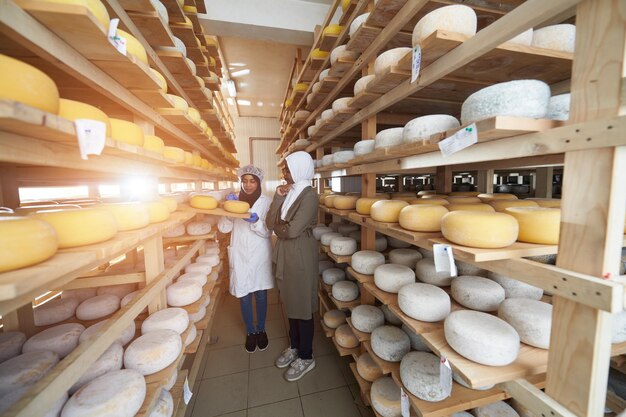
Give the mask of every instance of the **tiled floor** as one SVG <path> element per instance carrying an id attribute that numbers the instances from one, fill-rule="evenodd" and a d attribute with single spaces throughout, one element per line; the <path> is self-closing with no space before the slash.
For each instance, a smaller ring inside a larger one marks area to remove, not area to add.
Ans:
<path id="1" fill-rule="evenodd" d="M 266 329 L 271 343 L 266 351 L 249 354 L 244 350 L 245 328 L 242 322 L 237 299 L 229 295 L 222 301 L 214 326 L 213 334 L 218 337 L 218 342 L 208 347 L 200 382 L 196 387 L 189 409 L 192 417 L 373 417 L 371 410 L 363 405 L 359 395 L 359 389 L 349 367 L 352 357 L 340 357 L 329 339 L 325 338 L 317 318 L 314 342 L 314 352 L 317 367 L 299 381 L 291 383 L 282 378 L 284 371 L 274 367 L 274 360 L 288 344 L 286 321 L 276 290 L 271 290 Z"/>

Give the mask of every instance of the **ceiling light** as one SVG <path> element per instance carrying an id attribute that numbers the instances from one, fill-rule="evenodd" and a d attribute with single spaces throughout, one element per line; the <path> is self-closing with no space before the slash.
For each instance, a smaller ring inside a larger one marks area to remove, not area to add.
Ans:
<path id="1" fill-rule="evenodd" d="M 237 71 L 231 73 L 231 77 L 237 77 L 250 74 L 250 70 L 248 69 L 245 69 Z"/>
<path id="2" fill-rule="evenodd" d="M 238 99 L 237 102 L 239 105 L 244 106 L 250 106 L 251 104 L 252 103 L 248 100 L 246 100 Z"/>
<path id="3" fill-rule="evenodd" d="M 248 83 L 242 82 L 240 82 L 239 84 L 240 85 L 238 86 L 242 88 L 248 86 Z"/>
<path id="4" fill-rule="evenodd" d="M 229 93 L 230 96 L 234 98 L 237 94 L 236 87 L 234 81 L 230 80 L 229 79 L 226 83 L 227 89 Z"/>
<path id="5" fill-rule="evenodd" d="M 247 65 L 244 63 L 231 63 L 230 66 L 235 67 L 243 67 Z"/>
<path id="6" fill-rule="evenodd" d="M 260 102 L 257 102 L 257 106 L 259 107 L 263 107 L 264 103 L 262 101 L 258 101 Z"/>

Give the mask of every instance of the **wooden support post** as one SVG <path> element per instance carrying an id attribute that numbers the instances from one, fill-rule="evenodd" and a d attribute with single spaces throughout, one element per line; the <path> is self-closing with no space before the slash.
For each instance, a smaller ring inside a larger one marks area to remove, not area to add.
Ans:
<path id="1" fill-rule="evenodd" d="M 3 329 L 4 332 L 11 331 L 22 331 L 28 338 L 38 332 L 35 326 L 34 321 L 33 308 L 31 303 L 29 303 L 17 309 L 2 317 Z"/>
<path id="2" fill-rule="evenodd" d="M 13 166 L 8 166 L 6 167 L 0 168 L 0 184 L 2 200 L 0 202 L 2 206 L 13 208 L 19 207 L 20 203 L 18 182 L 17 181 L 17 168 Z"/>
<path id="3" fill-rule="evenodd" d="M 101 197 L 98 184 L 96 183 L 92 183 L 88 184 L 88 194 L 89 198 L 99 198 Z"/>
<path id="4" fill-rule="evenodd" d="M 477 190 L 482 193 L 493 193 L 493 180 L 494 172 L 493 168 L 488 170 L 479 170 L 477 173 Z"/>
<path id="5" fill-rule="evenodd" d="M 150 284 L 155 279 L 161 274 L 164 269 L 163 240 L 161 236 L 157 236 L 145 242 L 144 247 L 146 285 Z M 161 291 L 158 296 L 153 299 L 148 306 L 149 312 L 151 314 L 162 309 L 167 307 L 167 303 L 165 291 Z"/>
<path id="6" fill-rule="evenodd" d="M 535 178 L 535 197 L 540 198 L 552 198 L 552 189 L 553 175 L 554 167 L 541 167 L 536 169 Z"/>
<path id="7" fill-rule="evenodd" d="M 452 190 L 452 168 L 449 166 L 438 166 L 436 172 L 436 190 L 437 194 L 449 194 Z"/>

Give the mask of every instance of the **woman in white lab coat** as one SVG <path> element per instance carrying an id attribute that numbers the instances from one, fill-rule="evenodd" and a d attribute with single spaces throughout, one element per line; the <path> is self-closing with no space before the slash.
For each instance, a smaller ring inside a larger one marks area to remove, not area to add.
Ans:
<path id="1" fill-rule="evenodd" d="M 268 347 L 268 339 L 265 330 L 265 321 L 267 313 L 267 290 L 273 288 L 274 282 L 272 271 L 272 247 L 270 238 L 271 232 L 265 227 L 265 218 L 271 202 L 270 198 L 262 194 L 261 183 L 263 179 L 263 171 L 255 166 L 249 165 L 238 169 L 238 175 L 241 180 L 241 190 L 239 194 L 232 193 L 228 195 L 227 199 L 249 202 L 251 215 L 250 219 L 221 217 L 218 224 L 219 231 L 223 233 L 232 232 L 230 245 L 228 250 L 230 271 L 230 293 L 240 300 L 241 310 L 247 333 L 245 348 L 248 353 L 253 353 L 258 348 L 262 351 Z M 256 301 L 257 323 L 254 327 L 252 301 L 253 296 Z"/>

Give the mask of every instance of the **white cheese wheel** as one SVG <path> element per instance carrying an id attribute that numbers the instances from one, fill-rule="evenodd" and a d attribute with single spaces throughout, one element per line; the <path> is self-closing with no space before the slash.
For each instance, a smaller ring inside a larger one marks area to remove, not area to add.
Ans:
<path id="1" fill-rule="evenodd" d="M 202 255 L 201 255 L 196 258 L 196 263 L 201 263 L 208 264 L 212 267 L 217 267 L 215 266 L 219 265 L 220 261 L 219 253 L 206 253 Z"/>
<path id="2" fill-rule="evenodd" d="M 212 226 L 211 224 L 203 221 L 197 221 L 193 222 L 189 222 L 186 226 L 187 233 L 191 236 L 199 236 L 208 234 L 211 232 Z"/>
<path id="3" fill-rule="evenodd" d="M 410 248 L 412 246 L 410 243 L 394 238 L 390 236 L 386 236 L 386 238 L 390 247 L 400 249 L 406 248 Z"/>
<path id="4" fill-rule="evenodd" d="M 321 260 L 323 261 L 319 261 L 318 265 L 319 273 L 322 274 L 325 270 L 333 267 L 334 265 L 335 264 L 331 261 L 325 260 Z"/>
<path id="5" fill-rule="evenodd" d="M 359 273 L 367 275 L 373 275 L 377 267 L 385 264 L 385 258 L 383 254 L 379 252 L 368 250 L 363 250 L 354 253 L 351 258 L 351 265 L 354 270 Z"/>
<path id="6" fill-rule="evenodd" d="M 509 207 L 504 210 L 505 213 L 511 215 L 517 219 L 519 227 L 518 241 L 530 243 L 552 245 L 557 245 L 559 241 L 561 214 L 560 208 L 534 207 Z"/>
<path id="7" fill-rule="evenodd" d="M 506 276 L 493 272 L 489 272 L 488 277 L 496 282 L 504 288 L 506 298 L 525 298 L 535 300 L 540 300 L 544 294 L 542 289 Z"/>
<path id="8" fill-rule="evenodd" d="M 56 353 L 61 359 L 68 355 L 78 344 L 80 335 L 85 329 L 84 325 L 77 323 L 68 323 L 55 326 L 36 334 L 28 339 L 24 344 L 22 348 L 23 353 L 38 351 L 51 351 Z"/>
<path id="9" fill-rule="evenodd" d="M 410 392 L 417 397 L 425 401 L 434 402 L 442 401 L 450 395 L 450 390 L 444 388 L 441 383 L 440 365 L 440 361 L 438 357 L 431 353 L 430 352 L 408 352 L 402 359 L 400 366 L 400 377 L 404 386 Z M 452 387 L 451 375 L 449 375 L 449 387 Z"/>
<path id="10" fill-rule="evenodd" d="M 154 7 L 160 19 L 167 25 L 169 24 L 169 18 L 167 10 L 165 6 L 158 0 L 150 0 L 151 5 Z"/>
<path id="11" fill-rule="evenodd" d="M 353 97 L 345 97 L 337 99 L 332 103 L 332 109 L 334 113 L 336 113 L 340 111 L 350 109 L 349 104 Z"/>
<path id="12" fill-rule="evenodd" d="M 96 378 L 108 372 L 121 369 L 123 364 L 124 349 L 120 344 L 114 342 L 87 370 L 69 390 L 71 395 L 84 385 Z"/>
<path id="13" fill-rule="evenodd" d="M 315 82 L 311 88 L 311 90 L 313 94 L 317 94 L 320 91 L 321 87 L 321 83 L 319 82 Z"/>
<path id="14" fill-rule="evenodd" d="M 186 229 L 185 225 L 183 224 L 179 224 L 166 231 L 163 235 L 164 238 L 174 238 L 179 237 L 185 235 Z"/>
<path id="15" fill-rule="evenodd" d="M 103 295 L 111 294 L 116 296 L 120 299 L 127 295 L 127 294 L 131 293 L 137 289 L 137 284 L 133 283 L 126 284 L 120 284 L 101 287 L 98 288 L 97 293 L 98 296 Z"/>
<path id="16" fill-rule="evenodd" d="M 158 400 L 156 404 L 148 416 L 149 417 L 171 417 L 173 413 L 174 409 L 174 405 L 173 398 L 170 392 L 166 389 L 162 389 Z"/>
<path id="17" fill-rule="evenodd" d="M 457 270 L 457 275 L 459 276 L 464 275 L 468 275 L 486 277 L 488 276 L 488 271 L 472 264 L 460 261 L 456 261 L 455 263 Z"/>
<path id="18" fill-rule="evenodd" d="M 328 232 L 326 233 L 325 233 L 321 236 L 320 243 L 325 246 L 330 246 L 330 245 L 332 241 L 333 240 L 337 238 L 343 237 L 343 235 L 337 232 Z"/>
<path id="19" fill-rule="evenodd" d="M 325 155 L 322 159 L 322 164 L 323 166 L 327 166 L 332 165 L 333 161 L 333 155 L 331 154 L 327 155 Z"/>
<path id="20" fill-rule="evenodd" d="M 299 139 L 294 142 L 294 143 L 297 148 L 302 148 L 307 147 L 312 144 L 311 143 L 309 140 L 305 139 Z"/>
<path id="21" fill-rule="evenodd" d="M 391 128 L 380 131 L 376 134 L 375 139 L 375 149 L 386 148 L 402 144 L 403 138 L 403 128 Z"/>
<path id="22" fill-rule="evenodd" d="M 459 310 L 451 313 L 444 321 L 444 331 L 447 343 L 458 353 L 465 358 L 484 365 L 493 366 L 506 366 L 516 360 L 520 347 L 520 341 L 519 336 L 515 329 L 503 320 L 486 313 L 468 310 Z"/>
<path id="23" fill-rule="evenodd" d="M 321 82 L 326 78 L 327 78 L 329 74 L 330 68 L 328 68 L 319 73 L 321 74 L 319 76 L 319 81 Z"/>
<path id="24" fill-rule="evenodd" d="M 506 42 L 507 43 L 519 44 L 521 45 L 530 46 L 532 43 L 533 35 L 534 31 L 533 28 L 531 28 L 523 32 Z"/>
<path id="25" fill-rule="evenodd" d="M 174 370 L 174 371 L 171 375 L 166 383 L 163 388 L 164 390 L 169 391 L 172 389 L 176 382 L 178 378 L 178 370 Z"/>
<path id="26" fill-rule="evenodd" d="M 349 256 L 353 254 L 357 251 L 357 243 L 355 239 L 348 237 L 337 237 L 332 239 L 330 243 L 330 250 L 333 254 L 341 256 Z"/>
<path id="27" fill-rule="evenodd" d="M 613 314 L 612 319 L 612 342 L 613 344 L 626 342 L 626 310 Z"/>
<path id="28" fill-rule="evenodd" d="M 449 286 L 452 281 L 452 277 L 449 272 L 442 271 L 438 272 L 436 270 L 433 258 L 424 258 L 416 263 L 415 272 L 417 279 L 422 282 L 440 287 Z"/>
<path id="29" fill-rule="evenodd" d="M 372 358 L 370 354 L 366 352 L 357 357 L 356 364 L 357 371 L 360 376 L 367 381 L 372 382 L 379 378 L 383 376 L 382 370 L 378 365 Z"/>
<path id="30" fill-rule="evenodd" d="M 368 154 L 374 151 L 376 143 L 375 139 L 365 139 L 367 140 L 363 140 L 356 142 L 353 149 L 354 149 L 355 156 L 359 156 Z"/>
<path id="31" fill-rule="evenodd" d="M 388 377 L 382 377 L 373 382 L 370 392 L 370 395 L 372 406 L 381 417 L 402 417 L 401 406 L 401 394 L 400 389 L 396 384 L 392 378 L 387 376 Z"/>
<path id="32" fill-rule="evenodd" d="M 352 150 L 346 150 L 344 151 L 339 151 L 332 154 L 334 164 L 340 164 L 347 163 L 356 156 Z"/>
<path id="33" fill-rule="evenodd" d="M 73 317 L 80 301 L 76 298 L 56 298 L 45 303 L 33 309 L 34 323 L 37 326 L 45 326 L 58 323 Z"/>
<path id="34" fill-rule="evenodd" d="M 321 120 L 326 121 L 331 119 L 334 117 L 334 113 L 332 109 L 326 109 L 328 110 L 324 110 L 321 114 Z"/>
<path id="35" fill-rule="evenodd" d="M 569 115 L 571 102 L 571 93 L 566 93 L 568 94 L 564 94 L 553 96 L 550 99 L 546 116 L 549 119 L 565 121 L 569 119 Z"/>
<path id="36" fill-rule="evenodd" d="M 185 267 L 185 273 L 199 273 L 207 275 L 211 273 L 213 268 L 210 264 L 202 262 L 200 263 L 196 263 L 190 264 Z"/>
<path id="37" fill-rule="evenodd" d="M 441 220 L 449 211 L 442 205 L 417 204 L 415 205 L 409 205 L 405 207 L 400 211 L 398 219 L 401 227 L 408 230 L 422 232 L 439 232 L 441 229 Z"/>
<path id="38" fill-rule="evenodd" d="M 208 279 L 206 274 L 201 273 L 197 272 L 189 272 L 191 273 L 186 273 L 177 278 L 177 282 L 182 282 L 189 281 L 194 282 L 201 286 L 203 286 L 207 283 Z"/>
<path id="39" fill-rule="evenodd" d="M 133 417 L 141 407 L 146 395 L 146 383 L 144 377 L 136 371 L 128 369 L 124 369 L 106 373 L 85 385 L 80 389 L 68 400 L 63 409 L 62 417 L 81 417 L 85 416 L 96 417 L 107 417 L 111 416 L 122 417 Z"/>
<path id="40" fill-rule="evenodd" d="M 494 281 L 487 278 L 475 276 L 460 276 L 452 280 L 451 287 L 451 295 L 461 305 L 474 310 L 487 312 L 496 311 L 505 298 L 505 293 L 503 288 Z"/>
<path id="41" fill-rule="evenodd" d="M 332 286 L 332 295 L 336 300 L 341 301 L 348 302 L 353 301 L 358 298 L 359 294 L 359 289 L 356 283 L 349 281 L 346 280 L 338 282 Z"/>
<path id="42" fill-rule="evenodd" d="M 141 328 L 142 335 L 152 331 L 167 329 L 173 330 L 179 334 L 181 334 L 189 327 L 189 317 L 187 311 L 181 308 L 165 308 L 149 315 L 143 322 Z"/>
<path id="43" fill-rule="evenodd" d="M 382 305 L 381 308 L 385 317 L 386 324 L 387 323 L 396 326 L 400 326 L 403 324 L 402 323 L 401 319 L 397 317 L 395 313 L 386 305 Z"/>
<path id="44" fill-rule="evenodd" d="M 307 135 L 310 137 L 314 136 L 318 130 L 318 127 L 314 125 L 312 125 L 307 128 Z M 321 161 L 315 161 L 318 163 Z"/>
<path id="45" fill-rule="evenodd" d="M 384 314 L 378 307 L 370 305 L 359 305 L 352 310 L 351 317 L 353 327 L 361 332 L 370 333 L 376 328 L 384 325 L 385 321 Z"/>
<path id="46" fill-rule="evenodd" d="M 52 369 L 59 361 L 59 356 L 54 352 L 47 350 L 41 351 L 26 352 L 0 363 L 0 396 L 3 396 L 15 389 L 32 385 L 40 379 Z"/>
<path id="47" fill-rule="evenodd" d="M 82 302 L 89 298 L 95 297 L 97 294 L 97 288 L 87 288 L 83 289 L 65 290 L 61 293 L 61 299 L 70 298 L 77 298 L 81 302 Z"/>
<path id="48" fill-rule="evenodd" d="M 315 239 L 319 241 L 324 233 L 329 233 L 334 231 L 329 227 L 323 226 L 317 226 L 312 229 L 312 232 Z"/>
<path id="49" fill-rule="evenodd" d="M 550 344 L 550 339 L 552 319 L 552 305 L 540 301 L 521 298 L 504 300 L 499 307 L 498 312 L 498 316 L 512 326 L 518 333 L 521 341 L 529 345 L 544 349 L 548 349 Z"/>
<path id="50" fill-rule="evenodd" d="M 7 410 L 21 399 L 32 387 L 30 386 L 24 386 L 11 391 L 5 395 L 0 397 L 0 415 L 3 415 Z M 66 394 L 65 392 L 43 416 L 44 417 L 59 417 L 62 409 L 66 402 L 68 398 L 67 392 Z"/>
<path id="51" fill-rule="evenodd" d="M 187 281 L 185 282 L 177 282 L 167 287 L 166 292 L 168 305 L 176 307 L 185 306 L 192 304 L 199 300 L 202 295 L 202 287 L 194 282 Z"/>
<path id="52" fill-rule="evenodd" d="M 360 94 L 365 91 L 367 86 L 375 77 L 375 75 L 371 74 L 372 75 L 367 75 L 362 77 L 358 80 L 356 82 L 354 86 L 354 96 L 356 96 Z"/>
<path id="53" fill-rule="evenodd" d="M 352 37 L 357 31 L 366 21 L 371 13 L 366 13 L 358 16 L 354 19 L 350 25 L 349 32 L 349 36 Z"/>
<path id="54" fill-rule="evenodd" d="M 370 214 L 373 220 L 382 222 L 391 223 L 397 223 L 399 219 L 400 213 L 403 208 L 409 205 L 409 203 L 405 201 L 401 200 L 381 200 L 373 203 L 370 209 Z"/>
<path id="55" fill-rule="evenodd" d="M 79 344 L 87 341 L 94 337 L 97 337 L 99 332 L 105 324 L 107 324 L 109 320 L 103 320 L 89 327 L 83 331 L 79 338 Z M 127 345 L 135 336 L 136 328 L 135 322 L 133 321 L 126 328 L 114 342 L 114 343 L 118 343 L 123 346 Z"/>
<path id="56" fill-rule="evenodd" d="M 331 66 L 334 66 L 338 60 L 349 61 L 355 61 L 358 57 L 360 53 L 352 51 L 347 50 L 346 45 L 340 45 L 332 50 L 330 56 Z"/>
<path id="57" fill-rule="evenodd" d="M 470 95 L 462 105 L 461 114 L 461 121 L 463 125 L 496 116 L 506 116 L 536 118 L 542 118 L 546 117 L 550 96 L 550 88 L 546 83 L 536 80 L 517 80 L 497 84 L 484 88 Z"/>
<path id="58" fill-rule="evenodd" d="M 387 239 L 386 237 L 382 235 L 378 235 L 375 239 L 375 250 L 379 252 L 384 252 L 387 248 Z"/>
<path id="59" fill-rule="evenodd" d="M 408 336 L 404 331 L 397 327 L 384 325 L 377 328 L 371 333 L 371 345 L 372 349 L 377 356 L 382 359 L 391 362 L 400 362 L 403 356 L 410 351 L 410 340 Z"/>
<path id="60" fill-rule="evenodd" d="M 117 295 L 111 294 L 102 294 L 84 301 L 76 308 L 76 317 L 80 320 L 96 320 L 107 316 L 118 310 L 120 306 L 120 299 Z"/>
<path id="61" fill-rule="evenodd" d="M 480 391 L 483 391 L 488 390 L 494 387 L 494 384 L 480 387 L 473 388 L 468 385 L 460 376 L 460 375 L 453 371 L 452 376 L 453 380 L 459 384 L 469 389 Z"/>
<path id="62" fill-rule="evenodd" d="M 186 56 L 186 47 L 183 41 L 180 39 L 174 36 L 173 37 L 174 44 L 175 46 L 174 47 L 185 56 Z"/>
<path id="63" fill-rule="evenodd" d="M 403 143 L 411 143 L 429 139 L 431 135 L 460 127 L 460 123 L 455 117 L 442 114 L 434 114 L 436 115 L 431 115 L 419 117 L 410 121 L 404 126 L 403 133 Z"/>
<path id="64" fill-rule="evenodd" d="M 430 322 L 435 322 L 443 320 L 447 317 L 450 312 L 451 306 L 450 298 L 447 293 L 440 288 L 431 284 L 419 283 L 412 283 L 401 288 L 398 293 L 398 305 L 403 312 L 408 316 L 419 321 Z"/>
<path id="65" fill-rule="evenodd" d="M 197 336 L 197 330 L 196 326 L 192 323 L 191 328 L 184 341 L 184 347 L 186 347 L 193 343 Z"/>
<path id="66" fill-rule="evenodd" d="M 412 53 L 412 49 L 407 47 L 401 47 L 397 48 L 394 48 L 384 52 L 376 58 L 374 65 L 374 71 L 375 75 L 382 75 L 389 69 L 396 65 L 405 55 Z"/>
<path id="67" fill-rule="evenodd" d="M 558 24 L 541 28 L 534 31 L 532 41 L 532 46 L 542 48 L 566 52 L 574 52 L 575 48 L 576 29 L 575 25 L 569 24 Z"/>
<path id="68" fill-rule="evenodd" d="M 397 293 L 404 286 L 415 282 L 415 272 L 407 266 L 394 264 L 387 264 L 377 267 L 374 273 L 374 281 L 376 286 L 382 290 L 391 293 Z"/>
<path id="69" fill-rule="evenodd" d="M 356 231 L 360 231 L 360 227 L 358 225 L 354 224 L 341 224 L 337 227 L 337 231 L 343 235 L 346 235 L 352 232 Z M 345 196 L 343 197 L 348 197 L 352 199 L 356 198 L 355 203 L 356 204 L 357 199 L 358 201 L 358 196 Z M 335 207 L 337 207 L 336 202 L 338 200 L 335 200 Z"/>
<path id="70" fill-rule="evenodd" d="M 122 308 L 128 304 L 132 301 L 138 296 L 141 291 L 142 290 L 138 290 L 128 294 L 123 298 L 122 299 L 120 303 L 120 307 Z M 148 309 L 147 307 L 141 312 L 143 313 L 147 313 Z"/>
<path id="71" fill-rule="evenodd" d="M 518 413 L 510 406 L 506 402 L 502 401 L 499 401 L 488 405 L 475 408 L 473 411 L 475 417 L 519 417 Z"/>
<path id="72" fill-rule="evenodd" d="M 453 211 L 446 214 L 442 219 L 442 226 L 441 230 L 444 237 L 454 243 L 464 246 L 479 248 L 501 248 L 509 246 L 517 240 L 519 228 L 517 220 L 509 214 L 494 212 Z"/>
<path id="73" fill-rule="evenodd" d="M 133 369 L 144 375 L 151 375 L 164 369 L 174 362 L 178 357 L 183 347 L 181 337 L 176 331 L 166 329 L 149 332 L 134 340 L 126 349 L 124 356 L 124 367 L 128 369 Z"/>
<path id="74" fill-rule="evenodd" d="M 322 276 L 323 282 L 328 285 L 333 285 L 338 282 L 345 280 L 345 273 L 342 269 L 336 268 L 330 268 L 323 271 Z"/>
<path id="75" fill-rule="evenodd" d="M 323 317 L 323 321 L 326 326 L 330 328 L 335 329 L 346 322 L 346 313 L 341 310 L 330 310 L 325 313 Z"/>
<path id="76" fill-rule="evenodd" d="M 206 314 L 206 306 L 200 306 L 200 307 L 196 313 L 194 313 L 188 314 L 190 322 L 196 323 L 204 318 Z M 208 299 L 210 298 L 209 296 Z"/>
<path id="77" fill-rule="evenodd" d="M 434 32 L 438 30 L 442 30 L 464 34 L 471 37 L 476 34 L 477 26 L 477 16 L 473 9 L 467 6 L 461 5 L 453 5 L 438 8 L 422 17 L 418 22 L 414 28 L 412 36 L 412 43 L 413 47 L 419 45 L 429 36 Z"/>
<path id="78" fill-rule="evenodd" d="M 412 349 L 414 350 L 426 352 L 431 352 L 430 348 L 426 344 L 420 334 L 414 332 L 414 331 L 404 324 L 402 324 L 401 328 L 409 337 Z"/>
<path id="79" fill-rule="evenodd" d="M 389 262 L 392 264 L 396 264 L 405 266 L 410 268 L 414 270 L 417 262 L 423 258 L 420 252 L 414 249 L 408 249 L 402 248 L 400 249 L 394 249 L 389 252 Z"/>
<path id="80" fill-rule="evenodd" d="M 26 337 L 24 333 L 16 331 L 9 331 L 0 333 L 0 363 L 17 356 L 21 353 L 22 347 L 26 340 Z"/>
<path id="81" fill-rule="evenodd" d="M 353 348 L 358 347 L 360 343 L 349 325 L 347 324 L 342 324 L 335 329 L 334 337 L 337 343 L 341 346 L 345 348 Z"/>

